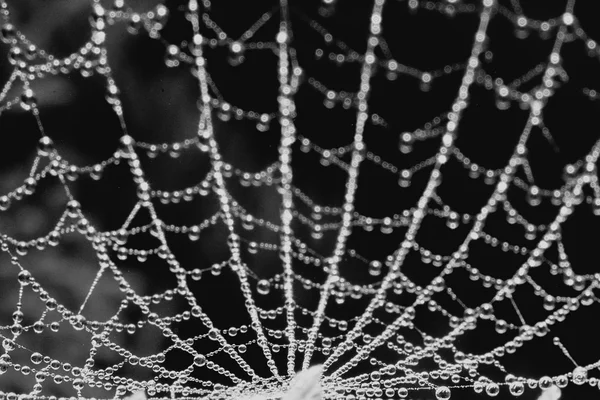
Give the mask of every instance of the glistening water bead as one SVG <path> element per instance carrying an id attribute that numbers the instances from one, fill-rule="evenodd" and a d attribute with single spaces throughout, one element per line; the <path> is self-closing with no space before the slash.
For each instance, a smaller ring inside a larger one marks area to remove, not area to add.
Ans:
<path id="1" fill-rule="evenodd" d="M 491 397 L 497 397 L 500 392 L 500 388 L 498 384 L 494 382 L 493 382 L 486 384 L 485 390 L 486 394 Z"/>
<path id="2" fill-rule="evenodd" d="M 20 103 L 23 110 L 28 111 L 32 109 L 36 104 L 37 100 L 33 91 L 29 88 L 28 88 L 23 91 L 23 93 L 21 96 L 21 103 Z"/>
<path id="3" fill-rule="evenodd" d="M 206 358 L 204 355 L 198 354 L 200 355 L 195 356 L 193 361 L 195 366 L 200 367 L 204 366 L 206 363 Z"/>
<path id="4" fill-rule="evenodd" d="M 38 352 L 35 352 L 31 354 L 30 359 L 33 364 L 38 365 L 42 363 L 43 359 L 43 358 L 42 354 Z"/>
<path id="5" fill-rule="evenodd" d="M 378 276 L 381 275 L 382 269 L 382 264 L 380 261 L 374 260 L 369 265 L 369 271 L 370 275 L 374 276 Z"/>
<path id="6" fill-rule="evenodd" d="M 446 400 L 450 399 L 451 395 L 451 390 L 446 386 L 439 386 L 435 391 L 435 395 L 437 400 Z"/>
<path id="7" fill-rule="evenodd" d="M 257 290 L 259 294 L 264 295 L 268 294 L 269 293 L 271 289 L 271 285 L 269 281 L 264 279 L 262 279 L 257 282 Z"/>
<path id="8" fill-rule="evenodd" d="M 577 367 L 573 372 L 573 382 L 577 385 L 582 385 L 586 383 L 588 378 L 588 372 L 585 368 L 581 367 Z"/>
<path id="9" fill-rule="evenodd" d="M 513 382 L 509 384 L 509 391 L 512 396 L 516 397 L 520 396 L 524 393 L 525 389 L 524 385 L 523 383 L 518 381 L 519 382 Z"/>

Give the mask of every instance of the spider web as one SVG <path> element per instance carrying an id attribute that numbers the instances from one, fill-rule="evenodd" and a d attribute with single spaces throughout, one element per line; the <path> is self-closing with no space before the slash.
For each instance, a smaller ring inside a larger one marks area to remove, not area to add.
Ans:
<path id="1" fill-rule="evenodd" d="M 167 2 L 140 11 L 123 1 L 93 1 L 89 10 L 91 33 L 84 45 L 64 57 L 39 48 L 19 28 L 8 3 L 2 0 L 2 32 L 11 72 L 0 95 L 2 117 L 19 114 L 19 133 L 27 128 L 41 135 L 35 152 L 18 161 L 29 170 L 3 184 L 10 187 L 0 196 L 2 215 L 2 318 L 0 326 L 4 352 L 0 357 L 0 399 L 119 398 L 144 390 L 149 398 L 280 398 L 297 372 L 321 363 L 323 398 L 437 398 L 538 397 L 540 390 L 597 393 L 600 362 L 595 331 L 600 278 L 595 257 L 600 198 L 597 168 L 600 142 L 591 121 L 598 95 L 586 73 L 595 70 L 600 54 L 573 0 L 566 1 L 555 17 L 534 19 L 518 1 L 377 1 L 360 5 L 331 1 L 301 4 L 238 5 L 212 4 L 208 1 Z M 112 27 L 148 39 L 143 45 L 165 51 L 160 63 L 186 74 L 184 90 L 194 91 L 194 134 L 171 133 L 169 141 L 149 140 L 128 118 L 132 105 L 111 54 Z M 110 155 L 86 166 L 44 118 L 43 81 L 63 75 L 97 83 L 115 126 L 96 151 Z M 16 231 L 12 225 L 31 225 L 32 198 L 55 199 L 41 211 L 57 218 L 51 225 Z M 49 255 L 73 245 L 87 247 L 71 259 L 54 262 Z M 169 172 L 180 159 L 195 160 L 182 178 Z M 16 136 L 6 122 L 2 141 L 10 153 Z M 85 256 L 94 259 L 94 270 L 82 266 Z M 426 46 L 413 44 L 419 39 L 434 39 Z M 113 182 L 107 202 L 99 199 Z M 67 296 L 68 283 L 78 293 Z"/>

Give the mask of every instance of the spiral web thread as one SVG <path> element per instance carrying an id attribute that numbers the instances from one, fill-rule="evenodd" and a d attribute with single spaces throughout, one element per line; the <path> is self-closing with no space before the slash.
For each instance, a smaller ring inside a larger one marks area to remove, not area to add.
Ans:
<path id="1" fill-rule="evenodd" d="M 2 113 L 19 106 L 36 118 L 42 138 L 29 177 L 16 189 L 0 197 L 3 212 L 34 192 L 39 181 L 49 176 L 59 178 L 69 199 L 64 215 L 46 236 L 26 241 L 2 235 L 2 249 L 18 272 L 19 298 L 10 323 L 0 326 L 4 352 L 0 359 L 0 372 L 35 376 L 29 392 L 0 392 L 1 399 L 48 398 L 46 382 L 72 387 L 75 396 L 117 398 L 142 390 L 151 398 L 241 398 L 247 396 L 281 397 L 298 369 L 306 369 L 318 359 L 323 365 L 322 388 L 324 398 L 405 398 L 424 391 L 440 400 L 457 397 L 468 391 L 495 398 L 500 393 L 517 397 L 530 390 L 565 388 L 569 384 L 598 387 L 597 372 L 600 361 L 579 366 L 558 337 L 553 342 L 575 366 L 555 376 L 519 376 L 506 369 L 502 359 L 530 341 L 549 335 L 554 324 L 561 324 L 581 308 L 596 306 L 600 274 L 576 274 L 561 241 L 562 227 L 577 207 L 589 207 L 600 216 L 600 189 L 597 172 L 600 142 L 595 142 L 584 157 L 566 167 L 563 185 L 554 191 L 536 186 L 528 158 L 528 141 L 534 128 L 550 135 L 543 122 L 544 107 L 566 75 L 560 54 L 565 42 L 583 41 L 591 58 L 599 58 L 600 52 L 574 16 L 575 1 L 569 0 L 563 16 L 543 22 L 525 18 L 517 0 L 509 8 L 488 0 L 478 4 L 409 0 L 406 4 L 411 10 L 424 9 L 445 14 L 468 13 L 479 16 L 469 59 L 464 63 L 425 73 L 394 60 L 381 34 L 385 0 L 374 1 L 365 54 L 359 54 L 327 32 L 317 21 L 309 21 L 310 28 L 338 47 L 341 53 L 319 54 L 342 63 L 360 63 L 360 85 L 357 93 L 337 92 L 304 73 L 296 55 L 290 14 L 294 12 L 285 0 L 258 20 L 239 41 L 230 37 L 211 19 L 210 4 L 189 0 L 184 9 L 194 34 L 185 47 L 167 42 L 160 33 L 172 11 L 163 3 L 144 13 L 133 12 L 122 0 L 109 7 L 93 0 L 91 40 L 78 51 L 62 60 L 36 48 L 12 23 L 8 5 L 2 1 L 3 39 L 10 46 L 9 60 L 15 69 L 0 95 Z M 166 45 L 167 65 L 189 64 L 200 89 L 198 137 L 177 143 L 153 144 L 134 140 L 127 132 L 122 105 L 106 52 L 106 27 L 122 20 L 130 24 L 129 31 L 143 32 Z M 108 102 L 121 122 L 122 140 L 113 157 L 93 166 L 79 167 L 64 159 L 45 133 L 31 82 L 52 73 L 65 74 L 75 71 L 104 78 Z M 427 124 L 425 129 L 400 135 L 400 150 L 406 154 L 416 141 L 441 140 L 435 155 L 408 169 L 400 169 L 367 149 L 364 128 L 369 124 L 387 128 L 387 121 L 368 109 L 372 78 L 382 71 L 390 76 L 407 75 L 427 86 L 436 78 L 453 73 L 462 73 L 460 86 L 448 113 Z M 499 107 L 514 101 L 529 113 L 506 167 L 491 170 L 474 163 L 455 144 L 473 87 L 480 84 L 496 93 Z M 209 73 L 211 60 L 204 50 L 228 45 L 234 63 L 243 61 L 245 51 L 274 51 L 278 58 L 279 110 L 271 115 L 243 110 L 225 101 Z M 20 260 L 30 249 L 59 245 L 64 234 L 79 231 L 92 244 L 100 267 L 79 310 L 60 305 Z M 555 38 L 548 60 L 509 86 L 485 73 L 480 63 L 487 46 L 486 33 L 492 18 L 504 18 L 521 31 L 541 32 Z M 97 175 L 119 163 L 129 166 L 139 200 L 119 230 L 103 232 L 92 225 L 69 189 L 69 183 L 84 175 Z M 259 130 L 269 130 L 271 120 L 281 131 L 278 160 L 259 172 L 242 171 L 224 160 L 215 133 L 215 116 L 255 121 Z M 362 164 L 368 163 L 397 176 L 400 187 L 408 187 L 414 173 L 430 173 L 417 205 L 398 215 L 374 219 L 354 209 Z M 329 109 L 339 104 L 356 112 L 352 143 L 341 147 L 323 148 L 296 129 L 296 94 L 303 84 L 322 94 Z M 188 284 L 210 270 L 216 275 L 224 268 L 236 275 L 249 319 L 243 326 L 216 327 Z M 200 184 L 178 191 L 159 191 L 147 180 L 139 155 L 197 150 L 210 159 L 211 170 Z M 297 145 L 305 153 L 317 153 L 325 165 L 342 170 L 347 178 L 341 207 L 318 204 L 294 185 L 293 151 Z M 437 192 L 446 164 L 453 158 L 494 189 L 477 215 L 463 214 L 451 209 Z M 194 242 L 202 231 L 220 223 L 226 228 L 229 258 L 208 268 L 184 269 L 171 250 L 166 233 L 183 233 Z M 89 358 L 77 367 L 22 345 L 20 335 L 58 329 L 65 324 L 88 335 Z M 118 266 L 127 257 L 156 257 L 164 259 L 177 280 L 177 287 L 150 297 L 137 294 Z M 281 197 L 280 222 L 274 223 L 250 214 L 228 189 L 228 180 L 238 178 L 243 186 L 277 186 Z M 171 204 L 214 193 L 220 209 L 201 224 L 190 226 L 168 225 L 159 218 L 154 203 Z M 508 280 L 481 273 L 467 262 L 470 247 L 477 242 L 526 257 Z M 406 232 L 396 251 L 380 260 L 368 260 L 347 245 L 354 229 L 372 230 L 376 225 L 384 233 L 403 228 Z M 448 255 L 435 255 L 417 242 L 417 235 L 426 217 L 444 219 L 450 228 L 469 227 L 461 245 Z M 114 317 L 99 321 L 84 310 L 99 280 L 109 273 L 125 297 Z M 121 346 L 112 335 L 125 330 L 131 334 L 145 326 L 156 326 L 171 343 L 153 354 L 139 357 Z M 460 352 L 455 345 L 461 336 L 490 320 L 498 333 L 510 332 L 500 345 L 478 355 Z M 495 296 L 475 307 L 466 307 L 445 280 L 463 268 L 474 281 L 495 289 Z M 504 209 L 513 224 L 522 225 L 533 244 L 530 248 L 499 240 L 484 230 L 489 216 Z M 554 219 L 548 224 L 535 224 L 525 219 L 507 198 L 509 188 L 525 192 L 531 206 L 548 201 L 555 207 Z M 512 293 L 521 286 L 534 291 L 549 312 L 545 319 L 526 322 Z M 262 278 L 245 263 L 245 251 L 253 252 L 277 250 L 282 264 L 278 274 Z M 402 271 L 412 251 L 438 267 L 438 275 L 422 286 L 412 282 Z M 570 296 L 555 296 L 536 283 L 529 271 L 547 267 L 576 292 Z M 449 329 L 439 336 L 426 335 L 413 321 L 423 307 L 448 319 Z M 319 255 L 293 229 L 296 223 L 310 228 L 314 239 L 333 231 L 336 238 L 332 254 Z M 374 284 L 351 284 L 339 268 L 351 258 L 380 279 Z M 332 318 L 327 311 L 330 305 L 358 298 L 369 299 L 353 318 Z M 23 324 L 22 299 L 30 291 L 46 309 L 32 325 Z M 239 222 L 247 229 L 267 229 L 279 235 L 279 243 L 256 243 L 239 235 Z M 175 297 L 185 300 L 188 309 L 176 315 L 160 315 L 152 306 Z M 278 18 L 280 29 L 272 42 L 252 42 L 253 35 L 270 20 Z M 130 237 L 150 231 L 160 242 L 155 248 L 143 250 L 127 246 Z M 172 323 L 193 319 L 200 335 L 184 340 L 172 328 Z M 513 324 L 495 316 L 494 307 L 501 302 L 511 305 L 522 323 Z M 123 361 L 100 369 L 94 359 L 104 348 L 119 353 Z M 190 354 L 179 370 L 169 370 L 162 365 L 174 349 Z M 139 380 L 120 374 L 128 364 L 152 370 L 152 379 Z M 447 310 L 435 298 L 443 292 L 464 309 L 463 315 Z M 294 263 L 300 261 L 325 272 L 322 280 L 303 275 Z M 305 308 L 298 299 L 299 290 L 312 291 L 318 300 L 314 309 Z M 283 306 L 259 307 L 261 295 L 281 293 Z M 125 321 L 120 313 L 133 303 L 143 312 L 139 321 Z M 411 304 L 394 304 L 392 293 L 414 294 Z M 219 348 L 203 354 L 195 345 L 209 339 Z M 539 76 L 542 84 L 522 93 L 519 85 Z M 145 211 L 151 216 L 149 225 L 133 226 L 134 218 Z M 544 255 L 549 248 L 558 249 L 558 264 Z M 207 370 L 215 372 L 224 380 L 201 379 Z M 269 328 L 270 320 L 286 321 L 282 330 Z M 335 4 L 326 1 L 321 12 L 334 14 Z M 582 91 L 592 102 L 598 96 L 592 88 Z M 298 212 L 298 203 L 311 210 L 311 216 Z M 19 96 L 11 100 L 9 93 L 19 85 Z M 252 356 L 244 355 L 252 346 L 260 351 Z M 327 324 L 339 333 L 325 334 Z M 398 333 L 410 330 L 418 339 Z M 323 215 L 337 222 L 322 223 Z"/>

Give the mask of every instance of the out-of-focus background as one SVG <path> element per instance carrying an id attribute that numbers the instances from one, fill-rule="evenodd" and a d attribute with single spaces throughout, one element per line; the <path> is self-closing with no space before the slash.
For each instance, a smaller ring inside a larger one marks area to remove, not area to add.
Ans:
<path id="1" fill-rule="evenodd" d="M 167 45 L 143 32 L 131 34 L 127 24 L 121 21 L 107 28 L 108 59 L 119 87 L 129 134 L 138 142 L 159 143 L 194 139 L 198 124 L 198 84 L 186 63 L 170 68 L 165 63 Z M 123 131 L 107 101 L 104 80 L 74 72 L 33 81 L 43 127 L 65 159 L 78 165 L 92 165 L 113 156 Z M 562 184 L 564 166 L 581 158 L 599 137 L 596 120 L 599 105 L 583 93 L 584 88 L 600 90 L 599 57 L 590 57 L 581 42 L 566 43 L 563 54 L 569 81 L 562 84 L 545 109 L 545 120 L 553 140 L 536 130 L 529 143 L 531 166 L 539 187 L 554 189 Z M 390 127 L 367 126 L 366 148 L 403 169 L 435 153 L 439 139 L 415 144 L 415 151 L 407 155 L 397 149 L 401 133 L 419 128 L 448 110 L 463 76 L 459 68 L 425 86 L 413 77 L 402 76 L 390 81 L 382 70 L 375 73 L 370 106 L 388 121 Z M 462 63 L 468 58 L 479 13 L 448 15 L 424 9 L 411 13 L 405 1 L 389 1 L 384 11 L 383 35 L 397 60 L 425 72 Z M 366 47 L 371 2 L 340 1 L 331 17 L 320 15 L 321 1 L 292 2 L 293 43 L 305 73 L 337 91 L 355 92 L 359 84 L 359 63 L 338 64 L 314 56 L 318 49 L 333 47 L 309 26 L 315 21 L 361 54 Z M 458 147 L 474 162 L 491 169 L 504 167 L 522 130 L 528 112 L 515 105 L 504 112 L 496 108 L 497 94 L 476 84 L 459 132 Z M 6 0 L 14 25 L 38 47 L 58 57 L 72 53 L 89 39 L 91 6 L 88 0 Z M 247 50 L 241 65 L 232 65 L 230 50 L 225 46 L 207 51 L 208 72 L 225 99 L 238 107 L 260 113 L 277 112 L 277 56 L 269 50 Z M 76 232 L 65 235 L 59 246 L 29 251 L 20 261 L 67 309 L 78 310 L 99 267 L 90 242 Z M 517 374 L 536 376 L 568 372 L 570 362 L 551 342 L 557 335 L 581 365 L 599 359 L 596 305 L 569 315 L 571 323 L 553 326 L 553 334 L 535 340 L 504 360 Z M 124 165 L 107 167 L 100 176 L 83 176 L 68 185 L 89 220 L 101 231 L 118 230 L 137 201 L 128 168 Z M 487 74 L 511 82 L 547 60 L 554 42 L 552 34 L 515 38 L 514 26 L 500 15 L 493 18 L 489 31 L 489 50 L 482 58 Z M 0 114 L 0 195 L 18 187 L 29 174 L 40 133 L 33 116 L 16 105 Z M 35 193 L 0 213 L 0 233 L 25 241 L 44 235 L 55 225 L 68 200 L 56 176 L 39 183 Z M 243 171 L 259 171 L 276 161 L 280 134 L 274 121 L 264 133 L 253 122 L 215 119 L 217 138 L 226 161 Z M 340 106 L 330 109 L 323 105 L 323 95 L 305 83 L 296 97 L 298 132 L 323 148 L 346 146 L 353 136 L 355 112 Z M 364 162 L 357 195 L 357 211 L 381 219 L 415 205 L 429 174 L 416 173 L 410 188 L 399 188 L 396 178 Z M 192 146 L 173 157 L 162 153 L 141 154 L 142 165 L 154 190 L 175 190 L 198 184 L 210 168 L 206 154 Z M 294 147 L 294 183 L 316 203 L 340 206 L 343 200 L 345 173 L 317 154 L 302 152 Z M 207 272 L 195 288 L 198 299 L 220 330 L 245 322 L 242 300 L 232 273 L 225 269 L 219 277 Z M 598 273 L 597 248 L 600 238 L 600 219 L 582 206 L 562 229 L 563 243 L 578 274 Z M 207 268 L 228 258 L 225 229 L 220 223 L 203 231 L 198 241 L 183 235 L 168 235 L 170 245 L 185 269 Z M 460 212 L 476 214 L 494 187 L 468 176 L 456 160 L 446 167 L 439 194 L 448 205 Z M 23 335 L 22 345 L 80 366 L 88 356 L 90 338 L 62 323 L 58 331 Z M 165 263 L 152 257 L 143 262 L 130 257 L 117 263 L 139 294 L 152 296 L 177 284 Z M 261 15 L 273 9 L 277 2 L 214 1 L 211 17 L 233 38 L 240 37 Z M 275 186 L 248 188 L 231 178 L 227 184 L 234 197 L 256 217 L 278 222 L 281 202 Z M 211 196 L 167 205 L 155 200 L 157 211 L 166 224 L 191 226 L 211 217 L 218 204 Z M 347 245 L 369 259 L 383 259 L 397 248 L 406 231 L 397 228 L 390 234 L 356 229 Z M 475 244 L 469 255 L 471 264 L 485 273 L 508 278 L 523 261 L 523 257 Z M 0 325 L 7 334 L 18 297 L 17 270 L 4 253 L 0 257 Z M 418 241 L 435 252 L 450 255 L 469 229 L 452 230 L 433 218 L 425 221 Z M 83 314 L 102 320 L 114 314 L 124 296 L 112 280 L 101 278 Z M 130 335 L 125 328 L 116 341 L 135 354 L 154 354 L 167 342 L 161 333 L 140 328 Z M 171 16 L 162 34 L 167 43 L 189 39 L 191 30 L 181 11 L 184 1 L 165 1 Z M 270 277 L 282 268 L 276 251 L 244 252 L 245 260 L 257 276 Z M 531 208 L 522 190 L 511 190 L 511 200 L 533 224 L 547 224 L 556 210 L 549 204 Z M 467 273 L 454 275 L 452 289 L 472 307 L 481 304 L 490 292 L 471 282 Z M 470 332 L 458 342 L 465 351 L 483 351 L 504 340 L 492 328 Z M 524 1 L 525 12 L 530 18 L 543 20 L 560 16 L 567 2 Z M 515 245 L 531 247 L 535 241 L 525 239 L 523 228 L 491 220 L 492 234 Z M 319 239 L 298 222 L 295 232 L 319 254 L 328 255 L 335 240 L 335 231 Z M 599 25 L 595 23 L 592 2 L 578 0 L 574 11 L 588 34 L 600 41 Z M 0 378 L 0 391 L 28 392 L 33 378 L 10 371 Z M 543 311 L 537 297 L 523 291 L 515 297 L 527 321 L 538 321 Z M 241 231 L 245 242 L 278 243 L 277 234 L 262 228 Z M 409 257 L 404 271 L 417 282 L 431 278 L 432 269 Z M 574 292 L 548 274 L 537 277 L 558 295 L 572 296 Z M 252 39 L 272 41 L 277 31 L 278 12 Z M 14 68 L 7 60 L 9 46 L 1 44 L 0 81 L 7 82 Z M 415 324 L 433 335 L 444 333 L 448 327 L 424 316 Z M 68 384 L 44 383 L 46 393 L 64 396 L 75 394 Z M 25 321 L 35 322 L 43 308 L 24 298 Z M 180 312 L 186 307 L 178 298 L 156 306 L 165 314 Z M 127 6 L 139 13 L 152 9 L 159 1 L 127 0 Z M 124 367 L 123 375 L 142 380 L 153 377 L 149 369 Z M 105 367 L 121 359 L 115 353 L 98 354 L 95 367 Z M 299 291 L 299 301 L 314 309 L 317 291 Z M 343 271 L 351 279 L 362 279 L 364 273 L 351 263 Z M 141 317 L 138 310 L 127 309 L 120 319 L 133 324 Z M 197 326 L 183 323 L 177 330 L 184 337 L 191 337 Z M 142 248 L 155 246 L 149 233 L 133 244 Z M 176 369 L 183 361 L 187 355 L 170 355 L 167 364 Z M 263 302 L 266 308 L 283 304 L 272 292 Z M 509 320 L 518 323 L 514 310 L 496 310 Z M 524 92 L 541 83 L 537 77 L 519 88 Z M 149 222 L 148 216 L 139 216 L 134 226 Z M 87 396 L 106 392 L 91 388 Z M 320 276 L 318 272 L 306 270 L 306 276 Z M 464 398 L 475 396 L 469 389 Z M 537 395 L 527 392 L 523 399 Z"/>

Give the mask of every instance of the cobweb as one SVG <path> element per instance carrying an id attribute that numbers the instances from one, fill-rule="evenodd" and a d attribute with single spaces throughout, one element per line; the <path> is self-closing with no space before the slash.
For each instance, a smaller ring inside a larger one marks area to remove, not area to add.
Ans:
<path id="1" fill-rule="evenodd" d="M 599 49 L 593 38 L 593 11 L 572 0 L 534 7 L 514 1 L 396 1 L 252 2 L 168 1 L 140 10 L 138 2 L 93 0 L 88 11 L 91 33 L 83 45 L 64 56 L 39 47 L 20 30 L 10 3 L 2 0 L 2 36 L 11 72 L 0 95 L 2 118 L 20 114 L 16 128 L 4 121 L 0 134 L 7 159 L 17 152 L 12 145 L 24 137 L 40 137 L 36 151 L 19 159 L 19 177 L 4 180 L 0 203 L 2 226 L 0 399 L 119 398 L 143 391 L 148 398 L 281 398 L 298 372 L 320 364 L 322 398 L 536 398 L 546 389 L 546 398 L 598 396 L 600 357 L 597 344 L 599 270 L 597 257 L 600 196 L 597 168 L 600 149 L 596 127 Z M 150 120 L 160 107 L 147 107 L 145 96 L 126 99 L 139 75 L 163 70 L 156 67 L 120 76 L 114 42 L 130 35 L 145 38 L 140 51 L 128 46 L 122 53 L 159 52 L 160 65 L 186 74 L 178 96 L 196 98 L 181 111 L 195 118 L 193 133 L 166 114 L 161 117 L 167 136 L 150 138 L 127 116 L 134 114 Z M 97 107 L 110 107 L 110 112 L 86 123 L 69 144 L 54 121 L 48 129 L 43 84 L 58 76 L 99 85 Z M 50 255 L 83 243 L 87 250 L 57 262 Z M 72 149 L 78 145 L 108 156 L 91 163 Z M 32 227 L 32 215 L 42 213 L 56 219 L 45 227 Z M 31 207 L 34 196 L 52 200 L 51 206 Z M 103 119 L 117 121 L 106 133 Z M 194 168 L 177 169 L 183 158 Z"/>

